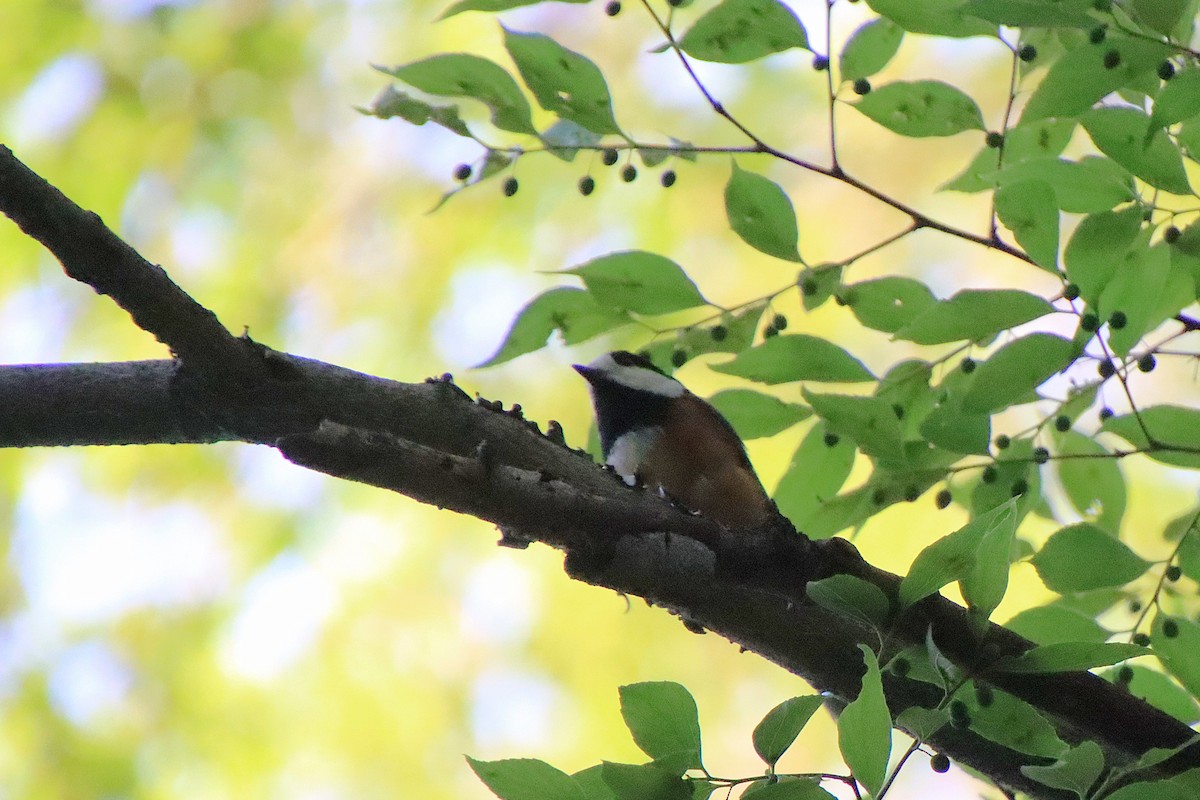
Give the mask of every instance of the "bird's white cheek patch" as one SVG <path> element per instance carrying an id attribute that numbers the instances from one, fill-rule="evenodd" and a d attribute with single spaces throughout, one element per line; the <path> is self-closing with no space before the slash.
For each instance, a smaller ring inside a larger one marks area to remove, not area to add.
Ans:
<path id="1" fill-rule="evenodd" d="M 617 438 L 610 450 L 606 463 L 611 466 L 618 475 L 630 486 L 635 485 L 638 469 L 646 455 L 648 454 L 659 434 L 658 431 L 638 430 L 626 433 Z"/>

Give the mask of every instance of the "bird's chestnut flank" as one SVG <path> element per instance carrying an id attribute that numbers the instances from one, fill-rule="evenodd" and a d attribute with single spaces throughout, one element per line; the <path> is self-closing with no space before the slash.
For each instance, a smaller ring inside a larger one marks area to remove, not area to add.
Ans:
<path id="1" fill-rule="evenodd" d="M 665 374 L 646 358 L 623 350 L 604 354 L 588 364 L 573 366 L 590 384 L 604 461 L 631 486 L 639 483 L 716 522 L 731 528 L 764 524 L 776 511 L 750 463 L 744 445 L 729 422 L 711 405 L 686 389 L 678 380 Z"/>

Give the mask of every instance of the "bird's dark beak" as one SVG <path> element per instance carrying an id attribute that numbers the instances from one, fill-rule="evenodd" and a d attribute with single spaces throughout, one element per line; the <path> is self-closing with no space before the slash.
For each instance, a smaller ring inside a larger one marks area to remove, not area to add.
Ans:
<path id="1" fill-rule="evenodd" d="M 591 380 L 591 377 L 596 371 L 587 366 L 578 364 L 572 364 L 573 369 L 586 379 Z"/>

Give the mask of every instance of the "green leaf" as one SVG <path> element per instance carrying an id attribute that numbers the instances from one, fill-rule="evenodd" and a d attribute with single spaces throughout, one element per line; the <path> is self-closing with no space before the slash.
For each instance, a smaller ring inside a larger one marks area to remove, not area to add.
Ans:
<path id="1" fill-rule="evenodd" d="M 564 161 L 569 162 L 573 160 L 577 154 L 579 149 L 584 147 L 591 148 L 598 144 L 601 140 L 600 136 L 569 120 L 558 120 L 540 135 L 541 140 L 547 147 L 550 153 Z"/>
<path id="2" fill-rule="evenodd" d="M 514 8 L 536 4 L 544 0 L 459 0 L 445 11 L 438 19 L 444 19 L 468 11 L 479 11 L 495 13 Z M 590 0 L 556 0 L 557 2 L 578 3 L 585 3 Z"/>
<path id="3" fill-rule="evenodd" d="M 596 65 L 583 56 L 564 47 L 550 37 L 539 34 L 526 34 L 504 28 L 504 42 L 525 83 L 543 108 L 596 134 L 621 134 L 613 115 L 611 100 L 603 75 Z"/>
<path id="4" fill-rule="evenodd" d="M 841 80 L 852 81 L 863 78 L 868 78 L 880 71 L 891 61 L 902 43 L 904 31 L 899 25 L 886 18 L 879 18 L 863 23 L 852 35 L 842 51 L 839 62 Z"/>
<path id="5" fill-rule="evenodd" d="M 1021 767 L 1022 774 L 1029 778 L 1052 788 L 1073 791 L 1081 798 L 1091 796 L 1091 789 L 1104 769 L 1104 755 L 1099 745 L 1090 741 L 1085 741 L 1064 754 L 1056 763 L 1046 766 L 1027 765 Z"/>
<path id="6" fill-rule="evenodd" d="M 1146 133 L 1150 128 L 1150 118 L 1140 110 L 1126 107 L 1104 107 L 1088 111 L 1079 118 L 1099 150 L 1151 186 L 1176 194 L 1190 194 L 1191 190 L 1179 151 L 1163 130 L 1155 129 L 1148 139 Z"/>
<path id="7" fill-rule="evenodd" d="M 803 270 L 798 277 L 797 283 L 802 289 L 802 302 L 805 310 L 810 311 L 821 306 L 841 288 L 841 281 L 844 268 L 840 265 L 823 265 Z"/>
<path id="8" fill-rule="evenodd" d="M 993 413 L 1014 404 L 1024 401 L 1027 395 L 1056 373 L 1068 367 L 1077 355 L 1074 343 L 1061 337 L 1045 333 L 1035 333 L 1015 340 L 1003 346 L 977 367 L 974 381 L 962 400 L 963 409 L 969 412 Z"/>
<path id="9" fill-rule="evenodd" d="M 1056 273 L 1059 235 L 1059 212 L 1055 192 L 1046 182 L 1039 180 L 1026 180 L 1002 185 L 993 198 L 997 217 L 1014 235 L 1021 246 L 1039 266 Z"/>
<path id="10" fill-rule="evenodd" d="M 398 91 L 389 84 L 364 112 L 381 119 L 399 117 L 414 125 L 419 126 L 431 121 L 461 136 L 467 137 L 471 135 L 456 106 L 435 106 Z"/>
<path id="11" fill-rule="evenodd" d="M 617 800 L 694 800 L 690 783 L 675 775 L 652 764 L 636 765 L 611 762 L 604 762 L 601 769 L 602 779 L 612 792 Z"/>
<path id="12" fill-rule="evenodd" d="M 1036 647 L 1019 656 L 1003 658 L 994 664 L 994 669 L 1010 673 L 1051 673 L 1088 670 L 1097 667 L 1119 663 L 1132 658 L 1152 654 L 1148 648 L 1128 643 L 1088 642 L 1060 642 Z"/>
<path id="13" fill-rule="evenodd" d="M 1043 645 L 1065 642 L 1105 642 L 1111 634 L 1092 617 L 1060 605 L 1054 604 L 1027 609 L 1019 613 L 1005 624 L 1006 628 L 1038 644 Z"/>
<path id="14" fill-rule="evenodd" d="M 597 304 L 592 295 L 582 289 L 556 288 L 539 295 L 519 312 L 499 350 L 480 367 L 492 366 L 544 347 L 551 335 L 557 331 L 568 345 L 578 343 L 627 323 L 631 320 L 624 312 L 616 311 Z"/>
<path id="15" fill-rule="evenodd" d="M 1082 45 L 1068 51 L 1053 64 L 1027 103 L 1021 117 L 1022 122 L 1051 117 L 1078 116 L 1104 97 L 1126 86 L 1134 85 L 1145 76 L 1153 72 L 1161 62 L 1172 54 L 1170 46 L 1161 43 L 1112 35 L 1111 31 L 1103 43 Z M 1119 63 L 1115 68 L 1106 68 L 1104 61 L 1109 52 L 1118 53 Z"/>
<path id="16" fill-rule="evenodd" d="M 584 800 L 583 792 L 572 777 L 542 761 L 534 759 L 510 759 L 494 761 L 480 761 L 467 756 L 467 760 L 471 768 L 483 783 L 501 800 Z"/>
<path id="17" fill-rule="evenodd" d="M 902 712 L 895 720 L 896 726 L 921 742 L 929 739 L 950 722 L 949 713 L 943 709 L 935 709 L 918 706 L 911 706 Z"/>
<path id="18" fill-rule="evenodd" d="M 868 0 L 868 5 L 877 13 L 892 20 L 907 32 L 951 37 L 994 36 L 996 32 L 995 26 L 970 15 L 963 7 L 963 0 Z"/>
<path id="19" fill-rule="evenodd" d="M 752 739 L 755 751 L 766 764 L 773 766 L 792 744 L 816 711 L 822 706 L 823 698 L 816 695 L 809 695 L 790 698 L 776 706 L 758 723 L 753 732 Z"/>
<path id="20" fill-rule="evenodd" d="M 1011 166 L 1033 158 L 1054 158 L 1061 153 L 1069 142 L 1076 123 L 1073 119 L 1046 119 L 1020 124 L 1007 130 L 1005 134 L 1003 154 L 1005 165 Z M 997 186 L 996 174 L 999 167 L 1000 150 L 985 146 L 960 175 L 943 185 L 940 189 L 967 192 L 976 192 L 992 190 Z"/>
<path id="21" fill-rule="evenodd" d="M 1028 486 L 1027 492 L 1017 498 L 1017 515 L 1019 521 L 1029 512 L 1040 498 L 1040 470 L 1032 464 L 1033 446 L 1031 439 L 1014 439 L 1009 448 L 999 455 L 993 465 L 995 469 L 995 479 L 989 483 L 982 481 L 978 475 L 973 478 L 974 488 L 970 490 L 970 511 L 973 516 L 987 512 L 1013 499 L 1014 486 L 1019 482 L 1025 482 Z"/>
<path id="22" fill-rule="evenodd" d="M 911 341 L 920 344 L 938 344 L 964 340 L 977 341 L 988 339 L 1002 331 L 1051 313 L 1054 309 L 1047 301 L 1035 295 L 1017 290 L 964 290 L 934 305 L 896 332 L 895 338 Z"/>
<path id="23" fill-rule="evenodd" d="M 799 530 L 809 531 L 809 518 L 823 507 L 825 502 L 833 499 L 849 475 L 856 457 L 856 449 L 850 439 L 840 437 L 832 447 L 825 440 L 827 429 L 823 423 L 813 426 L 796 450 L 787 469 L 772 496 L 780 510 Z"/>
<path id="24" fill-rule="evenodd" d="M 1200 720 L 1200 706 L 1195 697 L 1168 676 L 1158 671 L 1139 665 L 1129 665 L 1132 672 L 1132 679 L 1127 685 L 1128 691 L 1134 696 L 1142 699 L 1186 724 L 1191 725 Z M 1102 676 L 1111 681 L 1116 679 L 1117 671 L 1113 670 Z"/>
<path id="25" fill-rule="evenodd" d="M 701 768 L 701 738 L 697 707 L 691 693 L 679 683 L 662 681 L 631 684 L 620 687 L 621 714 L 637 746 L 650 757 L 656 759 L 677 754 L 689 754 L 688 768 Z"/>
<path id="26" fill-rule="evenodd" d="M 1092 0 L 1058 0 L 1054 3 L 1043 0 L 970 0 L 963 7 L 964 13 L 1007 27 L 1063 27 L 1092 28 L 1098 21 L 1087 13 L 1092 8 Z"/>
<path id="27" fill-rule="evenodd" d="M 428 94 L 443 96 L 465 96 L 481 101 L 491 110 L 491 122 L 500 129 L 518 133 L 537 134 L 532 122 L 529 104 L 516 82 L 502 67 L 487 59 L 469 54 L 442 54 L 406 65 L 381 70 Z"/>
<path id="28" fill-rule="evenodd" d="M 680 48 L 689 55 L 699 60 L 721 63 L 744 63 L 792 48 L 808 49 L 808 41 L 804 27 L 794 12 L 787 6 L 777 0 L 723 0 L 719 4 L 701 16 L 679 41 Z"/>
<path id="29" fill-rule="evenodd" d="M 1162 128 L 1194 117 L 1200 113 L 1200 69 L 1188 68 L 1177 73 L 1164 85 L 1155 98 L 1149 122 L 1149 128 Z"/>
<path id="30" fill-rule="evenodd" d="M 662 314 L 703 305 L 707 303 L 695 285 L 675 262 L 660 255 L 643 251 L 623 251 L 599 257 L 563 272 L 579 276 L 598 303 L 617 309 L 650 315 Z"/>
<path id="31" fill-rule="evenodd" d="M 1177 628 L 1177 635 L 1173 637 L 1163 636 L 1162 625 L 1167 618 L 1161 615 L 1155 619 L 1151 634 L 1153 649 L 1167 671 L 1183 685 L 1194 696 L 1200 696 L 1200 626 L 1188 619 L 1181 617 L 1173 618 Z"/>
<path id="32" fill-rule="evenodd" d="M 996 563 L 980 563 L 979 558 L 982 547 L 990 554 L 997 539 L 1011 538 L 1016 526 L 1015 497 L 1007 502 L 974 518 L 963 527 L 924 548 L 917 556 L 900 586 L 899 596 L 902 606 L 908 606 L 938 591 L 950 582 L 978 578 L 988 591 L 998 583 Z M 1006 550 L 1003 564 L 1004 582 L 1007 582 L 1008 562 Z"/>
<path id="33" fill-rule="evenodd" d="M 974 100 L 957 88 L 940 81 L 924 80 L 911 82 L 898 81 L 875 88 L 853 105 L 863 114 L 892 131 L 906 137 L 939 137 L 953 135 L 966 130 L 984 130 L 984 125 L 981 112 Z"/>
<path id="34" fill-rule="evenodd" d="M 1090 523 L 1080 523 L 1059 529 L 1030 561 L 1048 588 L 1060 594 L 1087 591 L 1100 588 L 1122 586 L 1139 577 L 1149 568 L 1150 564 L 1133 553 L 1126 545 Z"/>
<path id="35" fill-rule="evenodd" d="M 905 458 L 902 428 L 891 404 L 877 397 L 823 394 L 815 394 L 805 390 L 804 395 L 816 414 L 825 420 L 828 429 L 834 433 L 850 437 L 866 455 L 892 462 L 903 462 Z"/>
<path id="36" fill-rule="evenodd" d="M 1001 185 L 1029 180 L 1042 180 L 1054 190 L 1056 204 L 1061 210 L 1072 213 L 1090 213 L 1107 210 L 1136 198 L 1132 180 L 1126 170 L 1107 157 L 1086 156 L 1078 161 L 1048 157 L 1033 158 L 1019 163 L 1006 165 L 996 178 Z"/>
<path id="37" fill-rule="evenodd" d="M 844 708 L 838 719 L 838 741 L 842 755 L 853 776 L 874 796 L 878 795 L 885 779 L 891 748 L 891 732 L 892 722 L 883 691 L 880 671 L 876 655 L 866 645 L 860 645 L 867 668 L 858 697 Z"/>
<path id="38" fill-rule="evenodd" d="M 735 161 L 730 179 L 725 187 L 725 208 L 730 227 L 748 244 L 763 253 L 789 261 L 798 262 L 798 230 L 794 208 L 789 198 L 779 185 L 761 175 L 741 169 Z"/>
<path id="39" fill-rule="evenodd" d="M 713 370 L 768 384 L 776 384 L 794 381 L 857 382 L 875 380 L 873 376 L 860 361 L 841 348 L 823 339 L 803 334 L 776 335 L 740 354 L 730 362 L 712 365 Z"/>
<path id="40" fill-rule="evenodd" d="M 858 283 L 846 287 L 845 298 L 853 313 L 864 326 L 888 333 L 895 333 L 938 302 L 926 284 L 910 278 L 890 276 Z"/>
<path id="41" fill-rule="evenodd" d="M 773 436 L 812 415 L 811 409 L 799 404 L 785 402 L 776 397 L 745 389 L 724 390 L 709 398 L 709 402 L 730 422 L 743 440 Z"/>
<path id="42" fill-rule="evenodd" d="M 1067 750 L 1067 746 L 1056 734 L 1054 726 L 1030 704 L 1002 691 L 996 691 L 991 705 L 986 708 L 979 707 L 973 696 L 969 697 L 968 704 L 971 715 L 971 728 L 972 732 L 1017 752 L 1045 758 L 1056 758 Z"/>
<path id="43" fill-rule="evenodd" d="M 980 619 L 988 619 L 1002 601 L 1008 586 L 1010 565 L 1017 522 L 1016 513 L 1004 515 L 986 528 L 975 551 L 974 562 L 972 566 L 960 580 L 960 590 L 970 610 Z"/>
<path id="44" fill-rule="evenodd" d="M 1143 210 L 1136 205 L 1117 211 L 1104 211 L 1092 214 L 1081 220 L 1071 237 L 1064 251 L 1064 262 L 1068 279 L 1079 288 L 1081 297 L 1090 305 L 1096 304 L 1104 287 L 1108 284 L 1125 254 L 1133 245 L 1143 222 Z"/>
<path id="45" fill-rule="evenodd" d="M 991 427 L 990 415 L 963 411 L 957 398 L 951 398 L 933 408 L 920 425 L 920 435 L 936 446 L 958 453 L 968 454 L 987 455 L 990 451 Z"/>
<path id="46" fill-rule="evenodd" d="M 1165 36 L 1170 36 L 1183 14 L 1188 10 L 1188 0 L 1131 0 L 1130 5 L 1134 18 L 1140 23 Z M 1192 12 L 1196 11 L 1193 6 Z"/>
<path id="47" fill-rule="evenodd" d="M 1102 446 L 1087 436 L 1072 430 L 1059 436 L 1056 452 L 1061 456 L 1086 456 L 1074 458 L 1062 458 L 1055 463 L 1060 483 L 1071 505 L 1080 515 L 1093 517 L 1092 522 L 1115 537 L 1120 530 L 1126 506 L 1126 491 L 1124 478 L 1117 459 L 1103 457 L 1110 453 Z"/>
<path id="48" fill-rule="evenodd" d="M 1140 417 L 1156 444 L 1156 448 L 1146 453 L 1148 457 L 1159 462 L 1187 468 L 1200 468 L 1200 410 L 1170 405 L 1160 405 L 1141 410 Z M 1103 424 L 1101 429 L 1121 437 L 1138 449 L 1149 449 L 1149 443 L 1135 414 L 1110 417 Z"/>
<path id="49" fill-rule="evenodd" d="M 574 773 L 572 775 L 583 794 L 584 800 L 615 800 L 615 796 L 612 791 L 603 780 L 603 764 L 597 764 Z"/>
<path id="50" fill-rule="evenodd" d="M 820 607 L 838 614 L 858 621 L 866 625 L 881 629 L 885 624 L 890 614 L 890 601 L 880 588 L 864 580 L 850 575 L 839 574 L 817 581 L 808 582 L 806 589 L 806 596 Z"/>
<path id="51" fill-rule="evenodd" d="M 1143 335 L 1163 322 L 1167 316 L 1161 301 L 1171 275 L 1170 249 L 1164 242 L 1151 247 L 1133 247 L 1118 263 L 1116 272 L 1100 295 L 1099 311 L 1106 319 L 1119 310 L 1126 314 L 1127 324 L 1119 330 L 1109 329 L 1108 344 L 1116 355 L 1124 356 L 1141 341 Z M 1183 298 L 1185 304 L 1189 298 Z"/>

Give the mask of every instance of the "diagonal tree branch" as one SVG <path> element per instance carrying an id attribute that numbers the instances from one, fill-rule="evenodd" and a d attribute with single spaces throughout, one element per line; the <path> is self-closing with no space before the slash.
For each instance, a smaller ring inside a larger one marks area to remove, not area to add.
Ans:
<path id="1" fill-rule="evenodd" d="M 857 696 L 863 665 L 859 644 L 879 645 L 881 631 L 815 605 L 806 595 L 806 583 L 835 574 L 851 574 L 880 587 L 893 603 L 884 658 L 912 645 L 924 648 L 929 635 L 963 673 L 1035 705 L 1066 742 L 1095 741 L 1103 746 L 1110 767 L 1131 763 L 1152 747 L 1174 748 L 1193 740 L 1190 728 L 1086 671 L 1030 676 L 993 670 L 998 658 L 1025 652 L 1032 644 L 997 625 L 979 630 L 961 607 L 937 595 L 899 612 L 897 576 L 875 569 L 842 539 L 812 543 L 780 518 L 762 529 L 731 531 L 678 509 L 656 495 L 630 488 L 580 454 L 497 403 L 470 399 L 445 376 L 417 384 L 398 383 L 286 354 L 229 335 L 213 316 L 90 216 L 0 149 L 0 206 L 63 260 L 67 273 L 114 297 L 141 325 L 172 347 L 180 360 L 0 367 L 0 447 L 97 444 L 198 443 L 234 440 L 273 446 L 297 464 L 344 479 L 363 482 L 496 523 L 510 546 L 541 542 L 565 552 L 567 573 L 579 580 L 645 598 L 676 613 L 694 630 L 709 629 L 801 676 L 843 703 Z M 1008 788 L 1054 800 L 1075 796 L 1024 777 L 1020 766 L 1047 761 L 999 745 L 973 730 L 947 726 L 928 743 Z M 885 684 L 892 714 L 943 701 L 942 688 L 889 672 Z M 1146 772 L 1148 779 L 1169 776 L 1200 765 L 1200 747 L 1192 747 Z"/>

